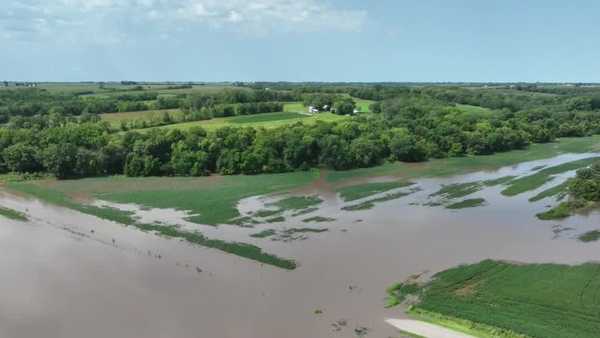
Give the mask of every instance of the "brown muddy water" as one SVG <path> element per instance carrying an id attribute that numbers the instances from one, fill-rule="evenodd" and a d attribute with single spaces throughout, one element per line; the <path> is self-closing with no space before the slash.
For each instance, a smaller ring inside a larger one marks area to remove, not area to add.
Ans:
<path id="1" fill-rule="evenodd" d="M 257 244 L 268 252 L 298 260 L 300 266 L 294 271 L 282 270 L 218 251 L 159 236 L 6 192 L 0 192 L 0 205 L 28 213 L 31 221 L 22 223 L 0 218 L 0 269 L 0 337 L 170 337 L 247 337 L 266 338 L 357 337 L 357 330 L 367 329 L 366 337 L 399 337 L 383 320 L 403 316 L 401 308 L 384 309 L 385 287 L 422 271 L 435 272 L 463 263 L 470 263 L 489 258 L 528 262 L 551 262 L 572 263 L 600 260 L 600 243 L 581 243 L 574 238 L 579 234 L 600 227 L 598 212 L 557 222 L 538 221 L 534 214 L 545 209 L 552 199 L 531 203 L 527 199 L 545 188 L 559 183 L 574 173 L 561 174 L 545 187 L 513 197 L 500 195 L 501 186 L 486 188 L 466 198 L 484 197 L 487 201 L 486 206 L 457 210 L 422 205 L 444 184 L 485 180 L 511 175 L 523 175 L 542 165 L 553 165 L 586 157 L 592 154 L 558 156 L 552 159 L 529 162 L 491 172 L 482 172 L 442 179 L 426 179 L 414 181 L 421 190 L 408 196 L 378 204 L 373 209 L 360 211 L 340 211 L 345 204 L 325 185 L 314 185 L 302 194 L 317 194 L 326 200 L 316 212 L 296 217 L 288 217 L 284 223 L 257 225 L 253 228 L 224 225 L 215 228 L 185 222 L 186 213 L 173 210 L 147 210 L 133 205 L 121 206 L 135 212 L 144 220 L 157 220 L 200 230 L 208 236 Z M 330 229 L 322 233 L 310 233 L 306 240 L 287 242 L 250 238 L 250 234 L 266 229 L 307 226 Z M 240 202 L 239 209 L 243 214 L 261 208 L 277 196 L 248 198 Z M 332 217 L 337 221 L 318 224 L 305 224 L 300 220 L 316 215 Z"/>

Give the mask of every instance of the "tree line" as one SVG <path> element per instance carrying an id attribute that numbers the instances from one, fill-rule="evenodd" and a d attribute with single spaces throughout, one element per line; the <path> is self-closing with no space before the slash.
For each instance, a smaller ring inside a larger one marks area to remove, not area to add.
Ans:
<path id="1" fill-rule="evenodd" d="M 414 162 L 437 158 L 486 154 L 524 148 L 533 142 L 551 142 L 558 137 L 600 134 L 600 119 L 597 112 L 570 108 L 567 97 L 563 100 L 534 96 L 524 96 L 538 103 L 533 105 L 517 96 L 508 99 L 495 97 L 501 94 L 485 92 L 470 93 L 471 89 L 425 88 L 407 91 L 373 105 L 371 114 L 360 115 L 341 122 L 322 122 L 311 125 L 299 123 L 275 129 L 253 128 L 222 128 L 210 133 L 201 128 L 186 130 L 153 129 L 143 133 L 132 131 L 116 134 L 108 124 L 93 118 L 83 119 L 52 113 L 21 119 L 21 123 L 0 128 L 0 172 L 47 172 L 62 178 L 68 178 L 120 174 L 139 176 L 234 174 L 276 173 L 320 167 L 340 170 L 378 165 L 386 161 L 403 161 Z M 500 107 L 488 113 L 472 113 L 457 106 L 460 101 Z M 230 106 L 232 114 L 268 109 L 257 106 L 268 102 L 248 102 Z M 314 100 L 327 100 L 344 97 L 336 94 L 310 94 Z M 219 104 L 212 104 L 193 111 L 199 112 Z M 272 109 L 282 109 L 273 103 Z"/>

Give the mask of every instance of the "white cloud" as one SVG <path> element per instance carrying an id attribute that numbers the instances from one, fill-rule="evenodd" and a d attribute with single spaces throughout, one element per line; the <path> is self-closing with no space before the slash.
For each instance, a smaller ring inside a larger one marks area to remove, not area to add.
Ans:
<path id="1" fill-rule="evenodd" d="M 164 34 L 206 26 L 212 29 L 231 31 L 246 34 L 256 33 L 263 35 L 276 32 L 311 31 L 358 31 L 363 27 L 367 15 L 365 11 L 338 6 L 319 0 L 134 0 L 9 0 L 8 4 L 0 17 L 0 29 L 7 35 L 33 39 L 65 34 L 69 39 L 77 39 L 76 35 L 91 37 L 100 34 L 115 36 L 105 36 L 97 39 L 103 41 L 121 41 L 125 37 L 144 33 L 144 29 L 153 29 L 149 34 Z"/>

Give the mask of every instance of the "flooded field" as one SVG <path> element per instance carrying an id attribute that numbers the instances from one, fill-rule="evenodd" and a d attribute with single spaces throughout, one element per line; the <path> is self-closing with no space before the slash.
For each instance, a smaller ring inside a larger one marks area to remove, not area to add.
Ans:
<path id="1" fill-rule="evenodd" d="M 537 188 L 511 196 L 502 193 L 513 180 L 554 166 L 600 155 L 588 153 L 561 155 L 550 159 L 527 162 L 497 170 L 443 178 L 411 179 L 412 183 L 351 200 L 342 198 L 338 192 L 348 181 L 335 185 L 323 180 L 280 194 L 243 198 L 237 206 L 240 215 L 255 220 L 247 224 L 203 225 L 190 221 L 190 212 L 172 209 L 152 209 L 139 205 L 98 199 L 91 203 L 129 211 L 137 220 L 172 225 L 186 231 L 199 231 L 208 237 L 253 244 L 272 254 L 296 260 L 298 268 L 285 270 L 216 250 L 161 236 L 46 203 L 6 190 L 0 192 L 0 205 L 27 214 L 29 222 L 0 218 L 0 244 L 3 249 L 0 265 L 5 272 L 0 283 L 0 337 L 219 337 L 294 338 L 317 337 L 396 337 L 401 336 L 385 322 L 386 317 L 403 317 L 401 309 L 384 309 L 385 288 L 391 284 L 422 272 L 429 274 L 464 263 L 473 263 L 488 258 L 516 261 L 574 263 L 600 260 L 600 243 L 582 243 L 576 239 L 577 235 L 599 228 L 597 212 L 575 216 L 559 221 L 541 221 L 534 216 L 556 202 L 553 196 L 533 202 L 529 199 L 548 188 L 558 185 L 574 174 L 574 169 L 554 174 Z M 314 196 L 311 207 L 277 206 L 276 202 L 290 196 Z M 398 180 L 398 176 L 362 177 L 357 185 Z M 447 208 L 466 199 L 484 201 L 461 209 Z M 264 231 L 271 231 L 269 236 L 251 236 Z"/>

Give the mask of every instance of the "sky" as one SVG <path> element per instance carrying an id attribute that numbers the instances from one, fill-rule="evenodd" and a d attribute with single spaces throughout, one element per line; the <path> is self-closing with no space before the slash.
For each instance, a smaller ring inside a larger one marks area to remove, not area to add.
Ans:
<path id="1" fill-rule="evenodd" d="M 0 80 L 35 81 L 317 81 L 363 82 L 600 82 L 600 0 L 505 0 L 501 1 L 463 0 L 205 0 L 0 0 Z"/>

